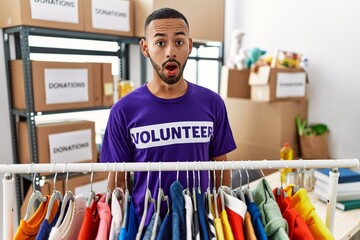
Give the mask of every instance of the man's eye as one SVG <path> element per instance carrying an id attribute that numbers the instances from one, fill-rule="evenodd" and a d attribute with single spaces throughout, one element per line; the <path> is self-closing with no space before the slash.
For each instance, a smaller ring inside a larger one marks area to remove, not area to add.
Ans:
<path id="1" fill-rule="evenodd" d="M 164 46 L 166 44 L 163 42 L 157 42 L 156 45 L 160 46 Z"/>
<path id="2" fill-rule="evenodd" d="M 176 45 L 180 45 L 179 46 L 184 44 L 184 41 L 180 40 L 178 40 L 177 42 L 176 40 Z"/>

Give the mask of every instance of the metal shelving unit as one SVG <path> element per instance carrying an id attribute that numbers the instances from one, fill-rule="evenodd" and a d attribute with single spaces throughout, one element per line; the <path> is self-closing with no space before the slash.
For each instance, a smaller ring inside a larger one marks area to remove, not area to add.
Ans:
<path id="1" fill-rule="evenodd" d="M 34 103 L 32 72 L 30 58 L 30 53 L 51 54 L 64 54 L 81 55 L 104 56 L 117 56 L 120 60 L 120 77 L 123 79 L 129 79 L 130 66 L 129 68 L 129 53 L 131 44 L 138 44 L 140 39 L 135 37 L 124 37 L 111 35 L 52 29 L 24 26 L 9 28 L 3 30 L 4 47 L 6 71 L 6 77 L 9 102 L 11 135 L 13 159 L 15 164 L 19 164 L 17 123 L 21 120 L 26 120 L 28 127 L 30 153 L 30 161 L 33 163 L 38 163 L 38 151 L 35 118 L 40 115 L 63 113 L 87 111 L 92 111 L 108 109 L 108 107 L 100 107 L 39 112 L 35 112 Z M 33 46 L 29 46 L 29 36 L 36 36 L 88 40 L 92 40 L 116 42 L 118 46 L 117 51 L 88 50 L 64 48 Z M 21 59 L 23 63 L 26 110 L 14 109 L 12 102 L 12 97 L 13 93 L 11 84 L 10 73 L 10 60 Z M 20 208 L 25 196 L 26 191 L 31 185 L 32 178 L 24 174 L 15 174 L 16 188 L 16 197 L 18 205 L 18 219 L 20 219 Z M 223 62 L 223 43 L 218 46 L 219 52 L 218 58 L 208 57 L 190 56 L 189 59 L 195 60 L 197 65 L 199 60 L 211 60 L 218 61 L 220 69 Z M 139 50 L 140 58 L 140 70 L 141 84 L 145 84 L 147 77 L 147 60 Z M 203 46 L 207 46 L 207 44 L 201 43 L 194 43 L 194 48 L 198 49 Z M 199 76 L 198 70 L 196 73 L 196 80 Z M 220 80 L 220 70 L 218 78 Z"/>
<path id="2" fill-rule="evenodd" d="M 17 124 L 20 120 L 26 120 L 28 127 L 30 158 L 31 163 L 38 163 L 38 152 L 36 126 L 35 121 L 35 117 L 39 115 L 86 111 L 109 109 L 107 107 L 98 107 L 90 108 L 40 112 L 35 112 L 34 103 L 32 72 L 30 58 L 30 53 L 61 54 L 87 55 L 98 56 L 117 56 L 120 60 L 120 75 L 122 79 L 129 79 L 129 45 L 138 43 L 140 39 L 110 35 L 51 29 L 23 26 L 4 29 L 3 33 L 7 86 L 9 101 L 12 148 L 14 163 L 19 164 Z M 29 44 L 29 36 L 57 37 L 73 39 L 106 41 L 117 42 L 119 50 L 115 51 L 88 50 L 31 46 Z M 14 109 L 12 102 L 12 97 L 13 93 L 11 84 L 10 73 L 10 60 L 21 59 L 23 62 L 26 110 Z M 15 176 L 16 186 L 16 196 L 19 209 L 18 214 L 18 219 L 20 219 L 20 208 L 27 190 L 31 185 L 32 178 L 19 174 Z M 141 63 L 142 67 L 146 67 L 145 60 L 141 59 Z M 146 78 L 146 71 L 140 76 Z"/>

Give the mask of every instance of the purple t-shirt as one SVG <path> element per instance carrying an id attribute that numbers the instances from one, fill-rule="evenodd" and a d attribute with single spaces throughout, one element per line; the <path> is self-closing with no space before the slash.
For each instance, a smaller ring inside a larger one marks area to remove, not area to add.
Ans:
<path id="1" fill-rule="evenodd" d="M 205 88 L 188 82 L 188 90 L 183 96 L 172 99 L 164 99 L 154 96 L 148 89 L 146 84 L 127 95 L 120 100 L 112 107 L 104 137 L 101 153 L 100 162 L 161 162 L 208 161 L 212 158 L 228 153 L 236 148 L 232 133 L 229 124 L 226 109 L 223 101 L 217 93 Z M 147 172 L 135 172 L 132 196 L 139 220 L 141 219 L 144 207 L 144 198 L 147 185 Z M 170 186 L 176 179 L 176 171 L 163 171 L 161 175 L 161 185 L 166 195 L 170 195 L 169 190 Z M 159 172 L 150 172 L 149 181 L 149 187 L 154 198 L 157 199 L 159 184 Z M 189 171 L 189 187 L 187 183 L 186 172 L 179 172 L 179 181 L 185 187 L 193 188 L 193 172 Z M 201 171 L 201 188 L 204 192 L 208 185 L 208 171 Z M 153 211 L 153 207 L 151 206 L 146 223 L 150 221 Z M 167 210 L 164 205 L 160 215 L 164 216 Z M 198 186 L 198 179 L 197 172 L 195 172 L 195 185 Z"/>

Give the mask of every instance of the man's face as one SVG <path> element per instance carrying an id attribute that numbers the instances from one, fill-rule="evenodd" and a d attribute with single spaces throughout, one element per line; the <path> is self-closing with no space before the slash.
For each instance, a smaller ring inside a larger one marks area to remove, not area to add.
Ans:
<path id="1" fill-rule="evenodd" d="M 153 20 L 148 26 L 146 30 L 146 40 L 142 40 L 141 45 L 143 53 L 146 57 L 149 57 L 155 71 L 162 81 L 168 84 L 173 84 L 178 82 L 183 76 L 183 72 L 189 55 L 192 49 L 192 41 L 189 37 L 189 30 L 185 22 L 181 19 L 161 19 Z"/>

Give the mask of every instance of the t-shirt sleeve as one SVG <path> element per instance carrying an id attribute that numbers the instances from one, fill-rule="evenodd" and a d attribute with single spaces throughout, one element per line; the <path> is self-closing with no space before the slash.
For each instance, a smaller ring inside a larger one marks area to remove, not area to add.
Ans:
<path id="1" fill-rule="evenodd" d="M 123 113 L 118 109 L 111 109 L 110 113 L 102 144 L 100 158 L 100 162 L 130 162 L 133 158 L 131 142 L 126 123 Z"/>
<path id="2" fill-rule="evenodd" d="M 214 125 L 213 139 L 211 140 L 210 153 L 209 152 L 210 158 L 220 156 L 228 153 L 236 149 L 236 145 L 233 136 L 228 119 L 226 108 L 224 102 L 220 99 L 215 108 L 215 117 L 216 117 Z"/>

